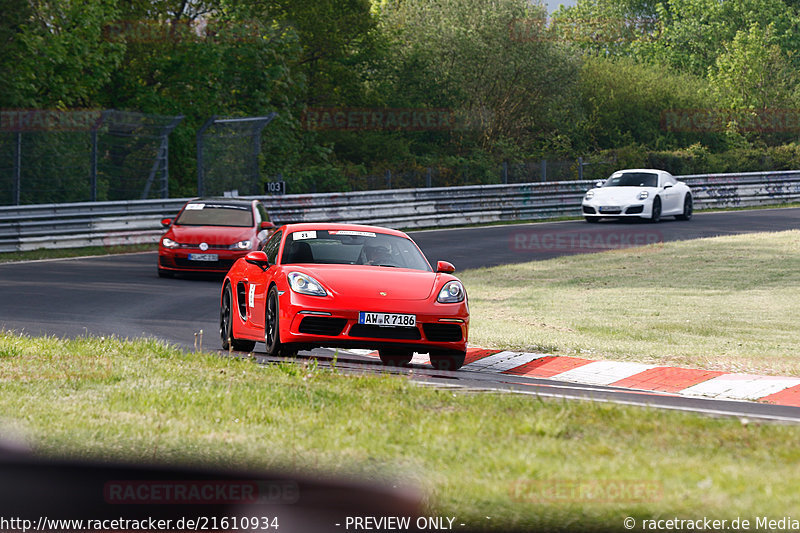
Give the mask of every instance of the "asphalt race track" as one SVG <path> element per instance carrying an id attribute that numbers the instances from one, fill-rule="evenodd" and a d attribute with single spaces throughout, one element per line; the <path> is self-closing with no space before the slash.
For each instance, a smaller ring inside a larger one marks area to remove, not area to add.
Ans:
<path id="1" fill-rule="evenodd" d="M 656 225 L 638 220 L 604 220 L 596 224 L 590 224 L 583 221 L 571 221 L 414 232 L 409 232 L 425 253 L 430 262 L 442 259 L 450 261 L 460 270 L 553 258 L 558 256 L 602 250 L 597 245 L 613 248 L 622 241 L 663 242 L 756 232 L 781 231 L 800 228 L 800 207 L 730 212 L 696 213 L 691 222 L 677 221 L 669 216 Z"/>
<path id="2" fill-rule="evenodd" d="M 0 327 L 36 335 L 43 334 L 72 337 L 88 334 L 127 337 L 155 337 L 186 347 L 194 346 L 196 332 L 203 331 L 203 348 L 210 350 L 218 349 L 218 309 L 220 278 L 189 278 L 163 279 L 156 276 L 156 253 L 144 253 L 74 259 L 0 264 Z M 550 258 L 562 255 L 597 251 L 642 243 L 681 240 L 723 235 L 768 231 L 780 231 L 800 228 L 800 208 L 777 209 L 696 214 L 691 222 L 679 222 L 668 219 L 659 224 L 608 221 L 597 224 L 576 221 L 423 231 L 411 233 L 430 261 L 449 260 L 460 270 Z M 418 364 L 414 369 L 415 378 L 435 385 L 518 391 L 543 395 L 651 405 L 721 414 L 800 420 L 800 408 L 743 402 L 710 400 L 637 393 L 611 387 L 584 386 L 547 380 L 464 372 L 440 372 Z M 356 372 L 386 371 L 377 361 L 358 355 L 340 355 L 337 367 Z M 322 363 L 330 352 L 317 350 Z M 392 372 L 409 372 L 401 368 Z"/>

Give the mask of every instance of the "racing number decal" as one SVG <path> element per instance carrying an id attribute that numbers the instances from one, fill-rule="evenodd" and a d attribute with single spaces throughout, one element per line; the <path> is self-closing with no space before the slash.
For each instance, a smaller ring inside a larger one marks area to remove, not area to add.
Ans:
<path id="1" fill-rule="evenodd" d="M 256 284 L 251 284 L 249 288 L 248 299 L 248 303 L 249 307 L 254 308 L 255 306 L 255 298 Z"/>
<path id="2" fill-rule="evenodd" d="M 316 230 L 312 230 L 308 231 L 296 232 L 292 233 L 293 240 L 297 240 L 316 239 Z"/>

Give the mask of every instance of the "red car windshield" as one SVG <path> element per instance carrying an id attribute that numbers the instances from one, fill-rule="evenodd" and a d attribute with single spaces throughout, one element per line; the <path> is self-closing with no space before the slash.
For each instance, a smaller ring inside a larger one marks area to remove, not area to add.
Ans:
<path id="1" fill-rule="evenodd" d="M 345 264 L 405 268 L 426 271 L 431 271 L 428 262 L 411 240 L 399 236 L 367 231 L 339 230 L 314 230 L 310 231 L 296 231 L 286 236 L 281 264 Z"/>
<path id="2" fill-rule="evenodd" d="M 188 203 L 174 224 L 180 225 L 195 226 L 219 226 L 242 227 L 249 227 L 253 226 L 253 217 L 251 208 L 248 206 L 242 206 L 215 204 L 211 204 L 199 202 Z"/>

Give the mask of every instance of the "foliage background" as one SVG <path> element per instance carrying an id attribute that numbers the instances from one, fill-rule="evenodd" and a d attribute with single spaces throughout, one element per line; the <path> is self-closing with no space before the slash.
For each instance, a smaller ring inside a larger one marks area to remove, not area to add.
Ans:
<path id="1" fill-rule="evenodd" d="M 281 173 L 290 184 L 290 192 L 345 190 L 371 186 L 366 176 L 382 176 L 390 169 L 402 184 L 404 173 L 419 179 L 431 167 L 439 185 L 498 180 L 502 162 L 518 166 L 541 159 L 598 161 L 609 167 L 656 166 L 678 173 L 800 169 L 797 127 L 782 131 L 751 131 L 733 119 L 714 131 L 667 131 L 661 114 L 670 109 L 723 110 L 746 114 L 771 109 L 787 110 L 796 123 L 800 98 L 800 14 L 795 0 L 583 0 L 548 17 L 543 7 L 525 0 L 278 0 L 267 3 L 253 0 L 0 0 L 0 109 L 119 109 L 186 117 L 170 138 L 170 193 L 179 197 L 196 193 L 195 132 L 208 116 L 254 116 L 278 110 L 279 118 L 264 131 L 260 172 L 265 181 Z M 448 109 L 460 118 L 455 128 L 422 130 L 314 130 L 302 118 L 306 109 Z M 577 178 L 574 164 L 567 173 Z"/>

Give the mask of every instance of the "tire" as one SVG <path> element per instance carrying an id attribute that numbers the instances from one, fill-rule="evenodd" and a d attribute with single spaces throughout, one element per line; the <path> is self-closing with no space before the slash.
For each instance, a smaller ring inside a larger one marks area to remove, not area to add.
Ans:
<path id="1" fill-rule="evenodd" d="M 447 353 L 430 353 L 430 360 L 433 367 L 438 370 L 449 370 L 453 371 L 458 370 L 464 365 L 466 353 L 464 352 L 451 352 Z"/>
<path id="2" fill-rule="evenodd" d="M 413 356 L 413 353 L 407 350 L 391 348 L 388 348 L 379 350 L 379 355 L 383 364 L 387 366 L 394 366 L 398 367 L 405 366 L 410 362 Z"/>
<path id="3" fill-rule="evenodd" d="M 676 215 L 675 219 L 686 221 L 691 220 L 693 213 L 693 200 L 691 195 L 687 194 L 684 201 L 683 214 L 679 215 Z"/>
<path id="4" fill-rule="evenodd" d="M 594 216 L 586 216 L 584 217 L 587 223 L 599 223 L 600 221 L 600 217 Z"/>
<path id="5" fill-rule="evenodd" d="M 166 270 L 159 267 L 158 270 L 158 277 L 163 278 L 174 278 L 174 273 L 171 271 Z"/>
<path id="6" fill-rule="evenodd" d="M 653 223 L 657 223 L 660 222 L 661 218 L 662 207 L 660 197 L 656 196 L 653 201 L 652 211 L 651 216 L 649 220 Z"/>
<path id="7" fill-rule="evenodd" d="M 265 334 L 264 336 L 267 356 L 276 357 L 294 357 L 297 353 L 297 349 L 290 344 L 282 343 L 280 339 L 279 306 L 278 288 L 274 285 L 269 290 L 265 307 Z"/>
<path id="8" fill-rule="evenodd" d="M 248 352 L 252 352 L 255 346 L 255 341 L 237 339 L 233 337 L 233 299 L 230 284 L 226 284 L 223 292 L 222 301 L 220 307 L 220 336 L 223 349 Z"/>

